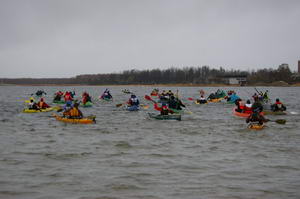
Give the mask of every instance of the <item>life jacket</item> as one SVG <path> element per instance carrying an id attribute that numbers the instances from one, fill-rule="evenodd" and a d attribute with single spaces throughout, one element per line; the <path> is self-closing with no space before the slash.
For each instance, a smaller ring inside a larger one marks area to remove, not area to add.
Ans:
<path id="1" fill-rule="evenodd" d="M 252 113 L 252 104 L 245 104 L 244 109 L 244 113 Z"/>
<path id="2" fill-rule="evenodd" d="M 282 108 L 283 104 L 279 101 L 280 102 L 275 102 L 276 105 L 279 109 Z"/>
<path id="3" fill-rule="evenodd" d="M 68 95 L 65 95 L 64 99 L 65 97 L 65 101 L 72 101 L 72 98 L 70 94 L 66 94 Z"/>
<path id="4" fill-rule="evenodd" d="M 239 104 L 239 108 L 242 110 L 244 110 L 245 106 L 244 102 L 240 101 Z"/>
<path id="5" fill-rule="evenodd" d="M 43 108 L 45 103 L 43 101 L 39 101 L 38 103 L 38 107 Z"/>
<path id="6" fill-rule="evenodd" d="M 79 110 L 77 108 L 73 107 L 70 111 L 70 116 L 72 117 L 76 117 L 80 116 Z"/>
<path id="7" fill-rule="evenodd" d="M 165 105 L 163 107 L 162 105 L 161 111 L 161 115 L 168 115 L 169 111 L 168 107 Z"/>
<path id="8" fill-rule="evenodd" d="M 137 98 L 131 98 L 130 100 L 130 104 L 133 105 L 134 105 L 138 106 L 139 104 L 139 102 Z"/>

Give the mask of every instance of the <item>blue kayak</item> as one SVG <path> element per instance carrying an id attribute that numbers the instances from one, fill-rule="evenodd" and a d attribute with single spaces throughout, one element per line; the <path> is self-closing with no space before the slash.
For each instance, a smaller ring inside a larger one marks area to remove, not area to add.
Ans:
<path id="1" fill-rule="evenodd" d="M 131 111 L 138 111 L 139 110 L 139 106 L 134 105 L 132 106 L 128 106 L 127 105 L 126 110 Z"/>

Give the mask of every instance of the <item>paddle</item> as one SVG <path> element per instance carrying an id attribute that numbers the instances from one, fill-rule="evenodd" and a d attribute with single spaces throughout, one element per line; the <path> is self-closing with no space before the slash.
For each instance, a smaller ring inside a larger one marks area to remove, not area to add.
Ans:
<path id="1" fill-rule="evenodd" d="M 194 98 L 188 97 L 190 98 L 186 98 L 189 99 L 187 100 L 194 101 Z"/>
<path id="2" fill-rule="evenodd" d="M 282 119 L 279 119 L 275 120 L 268 120 L 271 122 L 276 122 L 278 124 L 282 124 L 283 126 L 286 122 L 286 120 Z"/>
<path id="3" fill-rule="evenodd" d="M 120 104 L 116 104 L 116 107 L 120 107 L 124 105 L 126 103 L 122 103 Z"/>
<path id="4" fill-rule="evenodd" d="M 94 122 L 96 117 L 95 115 L 94 115 L 87 116 L 88 119 L 92 119 Z"/>
<path id="5" fill-rule="evenodd" d="M 146 95 L 145 94 L 145 99 L 149 101 L 151 101 L 156 104 L 157 102 L 153 100 L 150 96 Z"/>
<path id="6" fill-rule="evenodd" d="M 144 109 L 148 109 L 149 107 L 149 105 L 140 104 L 140 106 Z"/>

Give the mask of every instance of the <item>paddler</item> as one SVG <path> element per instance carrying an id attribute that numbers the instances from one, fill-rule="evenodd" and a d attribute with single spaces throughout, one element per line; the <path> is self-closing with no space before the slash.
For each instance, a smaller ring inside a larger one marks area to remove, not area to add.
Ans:
<path id="1" fill-rule="evenodd" d="M 247 103 L 244 105 L 244 111 L 242 112 L 246 113 L 250 113 L 251 115 L 252 111 L 252 105 L 249 99 L 245 102 Z"/>
<path id="2" fill-rule="evenodd" d="M 137 99 L 136 95 L 132 94 L 130 98 L 127 103 L 128 103 L 129 106 L 139 106 L 140 103 L 138 97 Z"/>
<path id="3" fill-rule="evenodd" d="M 255 97 L 255 99 L 254 97 L 255 101 L 252 105 L 252 107 L 251 107 L 253 112 L 259 112 L 259 113 L 263 111 L 263 107 L 259 100 L 259 98 Z"/>
<path id="4" fill-rule="evenodd" d="M 162 107 L 158 107 L 157 103 L 155 103 L 154 106 L 155 109 L 159 111 L 160 111 L 160 115 L 168 115 L 169 113 L 173 114 L 175 112 L 171 110 L 170 110 L 166 103 L 162 103 Z"/>
<path id="5" fill-rule="evenodd" d="M 89 94 L 86 92 L 85 91 L 82 95 L 82 100 L 83 104 L 86 104 L 87 102 L 91 102 L 91 98 Z"/>
<path id="6" fill-rule="evenodd" d="M 79 119 L 83 117 L 83 115 L 81 111 L 80 111 L 78 107 L 79 107 L 79 104 L 76 102 L 72 108 L 68 110 L 63 113 L 64 116 L 69 118 L 72 119 Z"/>
<path id="7" fill-rule="evenodd" d="M 283 104 L 279 99 L 280 98 L 277 98 L 275 103 L 271 105 L 272 112 L 273 111 L 275 112 L 280 111 L 285 111 L 286 109 L 286 108 Z"/>
<path id="8" fill-rule="evenodd" d="M 270 120 L 268 119 L 267 119 L 261 114 L 260 113 L 257 108 L 255 112 L 254 110 L 253 113 L 251 113 L 249 117 L 246 119 L 246 123 L 252 122 L 253 123 L 260 123 L 258 124 L 262 125 Z"/>
<path id="9" fill-rule="evenodd" d="M 61 97 L 63 96 L 63 92 L 61 91 L 55 93 L 54 101 L 61 101 Z"/>
<path id="10" fill-rule="evenodd" d="M 235 102 L 235 105 L 238 107 L 234 110 L 237 112 L 241 112 L 239 113 L 243 112 L 244 108 L 244 104 L 241 99 L 237 99 Z"/>
<path id="11" fill-rule="evenodd" d="M 45 109 L 50 107 L 44 100 L 44 98 L 41 98 L 39 102 L 38 101 L 37 106 L 41 109 Z"/>
<path id="12" fill-rule="evenodd" d="M 201 94 L 200 99 L 197 99 L 197 103 L 203 104 L 207 103 L 206 97 L 205 99 L 203 95 L 202 96 Z"/>
<path id="13" fill-rule="evenodd" d="M 40 109 L 37 104 L 37 103 L 34 102 L 33 98 L 31 98 L 29 103 L 28 104 L 28 108 L 32 110 L 39 110 Z"/>
<path id="14" fill-rule="evenodd" d="M 73 101 L 73 99 L 70 92 L 68 91 L 66 91 L 64 98 L 66 103 L 68 101 Z"/>

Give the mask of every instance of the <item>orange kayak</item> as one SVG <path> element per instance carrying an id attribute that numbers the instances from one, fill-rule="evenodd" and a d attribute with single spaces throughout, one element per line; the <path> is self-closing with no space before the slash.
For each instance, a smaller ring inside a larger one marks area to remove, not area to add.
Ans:
<path id="1" fill-rule="evenodd" d="M 246 113 L 238 112 L 236 111 L 236 107 L 233 108 L 233 113 L 234 115 L 240 117 L 247 118 L 252 114 L 250 113 Z M 264 115 L 264 113 L 262 112 L 259 114 Z"/>

